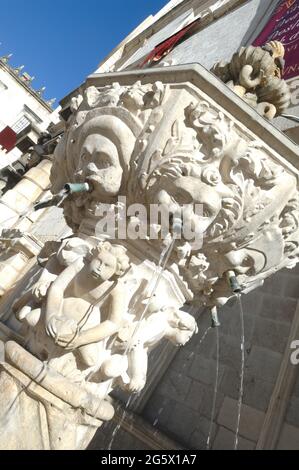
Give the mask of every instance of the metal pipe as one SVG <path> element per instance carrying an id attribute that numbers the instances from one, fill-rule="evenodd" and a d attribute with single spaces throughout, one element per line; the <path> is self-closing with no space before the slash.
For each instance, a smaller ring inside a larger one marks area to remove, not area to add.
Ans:
<path id="1" fill-rule="evenodd" d="M 236 275 L 234 271 L 230 270 L 231 271 L 227 271 L 226 274 L 227 280 L 231 289 L 233 293 L 240 293 L 241 291 L 241 287 L 237 279 Z"/>
<path id="2" fill-rule="evenodd" d="M 34 211 L 44 208 L 52 206 L 57 205 L 62 202 L 64 197 L 65 199 L 68 195 L 78 193 L 84 193 L 89 192 L 93 189 L 92 188 L 90 184 L 86 182 L 82 183 L 67 183 L 65 184 L 63 189 L 57 194 L 53 195 L 51 198 L 44 201 L 39 202 L 39 200 L 34 206 Z"/>
<path id="3" fill-rule="evenodd" d="M 92 189 L 89 183 L 85 182 L 83 183 L 66 183 L 64 187 L 64 190 L 69 194 L 79 193 L 90 192 Z"/>

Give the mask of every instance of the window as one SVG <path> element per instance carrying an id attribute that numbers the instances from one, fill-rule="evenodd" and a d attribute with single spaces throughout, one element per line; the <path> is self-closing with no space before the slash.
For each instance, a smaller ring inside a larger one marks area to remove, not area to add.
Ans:
<path id="1" fill-rule="evenodd" d="M 42 123 L 42 119 L 39 118 L 28 106 L 24 105 L 23 109 L 25 117 L 27 114 L 28 119 L 35 122 L 36 123 Z"/>
<path id="2" fill-rule="evenodd" d="M 28 106 L 24 105 L 23 110 L 16 122 L 11 126 L 14 131 L 18 134 L 23 131 L 26 127 L 32 123 L 38 124 L 42 123 L 42 121 Z"/>
<path id="3" fill-rule="evenodd" d="M 27 126 L 31 124 L 31 121 L 24 115 L 16 121 L 12 126 L 12 128 L 16 134 L 18 134 L 22 132 Z"/>

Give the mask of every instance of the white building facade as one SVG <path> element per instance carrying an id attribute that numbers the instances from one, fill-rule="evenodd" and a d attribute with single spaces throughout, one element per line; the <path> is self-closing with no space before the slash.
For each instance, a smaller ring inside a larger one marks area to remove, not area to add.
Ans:
<path id="1" fill-rule="evenodd" d="M 0 146 L 2 143 L 2 149 L 0 161 L 0 169 L 15 162 L 28 148 L 28 146 L 35 144 L 40 133 L 46 130 L 50 123 L 58 121 L 58 115 L 51 107 L 52 100 L 47 102 L 42 96 L 44 89 L 36 92 L 31 85 L 33 78 L 26 73 L 21 72 L 22 67 L 15 68 L 9 64 L 9 56 L 0 58 Z M 19 143 L 22 136 L 23 145 Z M 27 138 L 27 143 L 23 140 Z"/>

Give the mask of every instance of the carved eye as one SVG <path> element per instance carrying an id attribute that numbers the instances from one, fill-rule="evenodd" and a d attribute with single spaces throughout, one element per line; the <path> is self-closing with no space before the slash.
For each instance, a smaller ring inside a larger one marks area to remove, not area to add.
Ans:
<path id="1" fill-rule="evenodd" d="M 205 208 L 203 211 L 203 217 L 209 218 L 210 216 L 211 218 L 211 214 L 209 210 Z"/>
<path id="2" fill-rule="evenodd" d="M 180 188 L 175 192 L 174 197 L 177 203 L 181 205 L 186 204 L 190 204 L 193 202 L 192 197 L 189 193 L 189 192 L 183 189 L 184 188 Z"/>
<path id="3" fill-rule="evenodd" d="M 111 167 L 111 160 L 109 156 L 103 153 L 99 153 L 94 156 L 94 161 L 98 169 L 105 169 Z"/>
<path id="4" fill-rule="evenodd" d="M 244 257 L 242 265 L 243 264 L 244 266 L 244 264 L 248 266 L 251 266 L 252 264 L 252 260 L 250 256 L 248 255 Z"/>

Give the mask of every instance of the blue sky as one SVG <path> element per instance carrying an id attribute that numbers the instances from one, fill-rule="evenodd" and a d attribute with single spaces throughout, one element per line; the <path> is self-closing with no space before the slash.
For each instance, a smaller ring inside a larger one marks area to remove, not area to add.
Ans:
<path id="1" fill-rule="evenodd" d="M 0 0 L 1 12 L 0 43 L 0 56 L 12 53 L 11 63 L 16 66 L 24 64 L 26 72 L 36 77 L 33 83 L 34 88 L 46 86 L 45 98 L 55 97 L 59 100 L 83 81 L 86 76 L 94 71 L 100 61 L 128 34 L 142 21 L 150 14 L 154 14 L 168 2 L 166 0 L 25 0 Z"/>

